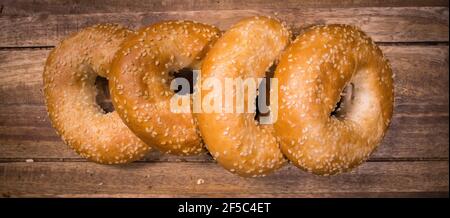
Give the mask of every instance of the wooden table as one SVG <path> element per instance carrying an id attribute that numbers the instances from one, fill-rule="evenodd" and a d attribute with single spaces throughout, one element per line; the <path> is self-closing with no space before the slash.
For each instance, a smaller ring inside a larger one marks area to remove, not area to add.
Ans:
<path id="1" fill-rule="evenodd" d="M 328 197 L 405 196 L 409 197 L 448 196 L 449 186 L 449 67 L 449 9 L 447 0 L 422 1 L 418 0 L 360 1 L 345 0 L 338 4 L 333 0 L 274 1 L 268 0 L 208 0 L 192 1 L 169 0 L 156 1 L 136 0 L 128 2 L 117 0 L 69 0 L 60 2 L 49 0 L 0 0 L 0 192 L 2 197 L 181 197 Z M 301 171 L 290 165 L 265 178 L 241 178 L 225 171 L 207 155 L 183 158 L 152 152 L 143 160 L 124 166 L 106 166 L 85 161 L 61 141 L 50 124 L 42 96 L 42 74 L 44 62 L 49 52 L 58 42 L 69 34 L 89 25 L 105 22 L 116 22 L 135 29 L 160 20 L 173 19 L 191 19 L 216 25 L 224 30 L 238 20 L 251 15 L 275 15 L 289 24 L 296 33 L 313 24 L 338 23 L 354 24 L 360 27 L 375 39 L 390 60 L 395 74 L 395 112 L 391 127 L 382 144 L 367 162 L 349 173 L 328 177 L 315 176 Z M 198 179 L 204 179 L 204 184 L 197 184 Z"/>

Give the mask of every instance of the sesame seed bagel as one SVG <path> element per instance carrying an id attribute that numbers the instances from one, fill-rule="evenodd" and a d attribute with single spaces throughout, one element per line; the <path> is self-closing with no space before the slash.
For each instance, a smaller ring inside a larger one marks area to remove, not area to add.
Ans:
<path id="1" fill-rule="evenodd" d="M 189 155 L 201 153 L 205 150 L 195 124 L 192 113 L 173 113 L 170 108 L 170 102 L 175 93 L 169 86 L 173 78 L 169 73 L 178 71 L 184 68 L 199 69 L 201 61 L 213 42 L 218 38 L 220 32 L 216 27 L 190 21 L 166 21 L 149 26 L 138 31 L 137 35 L 126 42 L 115 57 L 111 70 L 112 78 L 109 82 L 113 104 L 122 119 L 133 132 L 146 143 L 151 145 L 166 153 L 181 155 Z"/>
<path id="2" fill-rule="evenodd" d="M 283 54 L 275 73 L 279 83 L 279 115 L 278 120 L 275 124 L 275 131 L 280 140 L 282 151 L 293 164 L 314 174 L 329 175 L 349 170 L 366 160 L 382 139 L 389 125 L 393 111 L 393 85 L 392 72 L 388 62 L 384 57 L 381 51 L 367 35 L 355 27 L 344 25 L 328 25 L 313 27 L 307 30 L 294 41 Z M 335 107 L 340 104 L 339 109 Z"/>
<path id="3" fill-rule="evenodd" d="M 44 92 L 47 107 L 50 119 L 54 127 L 65 143 L 69 145 L 82 156 L 99 163 L 110 164 L 126 163 L 142 157 L 150 148 L 133 134 L 120 119 L 116 112 L 106 113 L 96 102 L 97 90 L 95 86 L 95 80 L 97 76 L 109 78 L 109 69 L 114 53 L 118 50 L 121 43 L 134 33 L 128 29 L 115 25 L 109 24 L 105 25 L 98 25 L 84 29 L 61 42 L 50 54 L 47 60 L 43 74 Z"/>
<path id="4" fill-rule="evenodd" d="M 226 169 L 242 176 L 262 176 L 282 166 L 285 161 L 275 137 L 273 125 L 262 125 L 255 121 L 255 112 L 235 113 L 225 113 L 214 111 L 210 113 L 196 113 L 199 129 L 204 141 L 213 157 Z M 208 53 L 202 65 L 202 81 L 211 78 L 219 79 L 221 86 L 225 88 L 225 80 L 229 78 L 233 79 L 240 78 L 265 78 L 265 73 L 278 57 L 289 42 L 290 34 L 286 27 L 276 20 L 268 17 L 252 17 L 243 20 L 234 25 L 223 34 Z M 202 90 L 202 103 L 212 90 Z M 235 102 L 237 98 L 236 91 L 232 93 L 224 93 L 224 95 L 231 95 Z M 244 99 L 246 105 L 255 103 L 248 101 L 246 93 Z"/>

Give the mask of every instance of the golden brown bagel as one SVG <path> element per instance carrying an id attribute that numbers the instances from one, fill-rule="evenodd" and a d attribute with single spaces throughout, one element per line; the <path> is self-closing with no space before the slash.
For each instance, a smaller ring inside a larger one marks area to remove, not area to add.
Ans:
<path id="1" fill-rule="evenodd" d="M 225 168 L 230 171 L 243 176 L 253 176 L 264 175 L 282 166 L 285 161 L 277 143 L 272 125 L 261 125 L 254 121 L 255 112 L 247 113 L 200 113 L 196 114 L 200 132 L 208 149 L 216 160 Z M 281 23 L 274 19 L 266 17 L 252 17 L 243 20 L 234 25 L 223 34 L 208 53 L 202 65 L 202 82 L 211 77 L 219 79 L 223 88 L 226 78 L 234 79 L 239 78 L 263 78 L 266 71 L 278 57 L 289 41 L 290 33 Z M 202 103 L 211 90 L 202 90 Z M 227 95 L 232 95 L 235 100 L 237 93 L 223 93 Z M 248 102 L 245 96 L 245 105 L 254 103 Z"/>
<path id="2" fill-rule="evenodd" d="M 119 49 L 119 45 L 127 38 L 135 33 L 119 26 L 118 25 L 98 25 L 84 29 L 61 42 L 50 54 L 47 60 L 43 74 L 45 98 L 49 115 L 53 125 L 65 143 L 69 145 L 81 155 L 96 162 L 110 164 L 129 162 L 141 158 L 150 148 L 136 137 L 123 123 L 116 112 L 105 113 L 96 101 L 97 90 L 94 83 L 97 76 L 109 78 L 109 69 L 114 53 Z"/>
<path id="3" fill-rule="evenodd" d="M 173 113 L 170 108 L 170 100 L 175 93 L 169 86 L 172 78 L 169 73 L 185 68 L 198 69 L 200 63 L 211 44 L 218 38 L 220 31 L 215 27 L 190 21 L 168 21 L 152 25 L 139 31 L 137 35 L 126 42 L 116 56 L 111 71 L 112 78 L 109 82 L 113 104 L 123 120 L 132 131 L 145 142 L 164 152 L 179 155 L 187 155 L 196 154 L 204 150 L 193 117 L 192 113 Z"/>
<path id="4" fill-rule="evenodd" d="M 279 83 L 279 113 L 278 120 L 275 124 L 275 130 L 281 141 L 281 147 L 283 152 L 293 164 L 312 173 L 324 175 L 334 174 L 351 169 L 366 160 L 382 139 L 389 124 L 393 113 L 393 85 L 392 72 L 388 62 L 384 57 L 381 51 L 366 34 L 354 27 L 343 25 L 328 25 L 310 28 L 296 39 L 283 54 L 275 73 Z M 341 111 L 333 112 L 335 107 L 340 100 L 345 87 L 347 87 L 341 105 Z"/>

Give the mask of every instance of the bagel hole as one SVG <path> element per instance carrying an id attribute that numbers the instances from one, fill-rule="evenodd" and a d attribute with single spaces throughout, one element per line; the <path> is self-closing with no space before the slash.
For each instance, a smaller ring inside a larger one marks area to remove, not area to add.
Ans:
<path id="1" fill-rule="evenodd" d="M 169 72 L 169 76 L 173 79 L 175 79 L 177 89 L 173 90 L 176 94 L 180 95 L 184 95 L 193 94 L 194 86 L 195 85 L 193 69 L 187 68 L 183 68 L 181 69 L 173 72 Z M 182 83 L 180 83 L 176 80 L 178 79 L 185 79 L 188 81 L 189 85 L 189 89 L 185 88 L 182 87 Z"/>
<path id="2" fill-rule="evenodd" d="M 275 70 L 277 66 L 277 64 L 273 64 L 265 73 L 265 80 L 264 80 L 259 84 L 258 89 L 259 90 L 263 90 L 264 85 L 265 87 L 266 92 L 261 92 L 257 95 L 255 103 L 256 105 L 256 110 L 254 118 L 259 124 L 261 117 L 269 116 L 270 114 L 269 108 L 270 104 L 270 89 L 271 83 L 270 85 L 271 80 L 270 79 L 274 77 Z M 258 102 L 262 100 L 263 99 L 261 98 L 264 98 L 266 103 L 261 108 Z"/>
<path id="3" fill-rule="evenodd" d="M 114 107 L 111 101 L 111 99 L 109 89 L 108 81 L 107 79 L 103 77 L 97 76 L 95 80 L 95 86 L 97 90 L 96 101 L 96 102 L 100 107 L 103 111 L 105 113 L 110 113 L 114 111 Z"/>
<path id="4" fill-rule="evenodd" d="M 334 117 L 338 119 L 344 119 L 348 110 L 354 99 L 354 83 L 349 83 L 343 90 L 340 95 L 340 100 L 338 101 L 330 115 L 332 117 Z"/>

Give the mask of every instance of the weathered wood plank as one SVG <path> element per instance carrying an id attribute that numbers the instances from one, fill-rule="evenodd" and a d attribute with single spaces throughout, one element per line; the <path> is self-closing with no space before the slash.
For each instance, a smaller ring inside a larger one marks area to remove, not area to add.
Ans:
<path id="1" fill-rule="evenodd" d="M 213 24 L 224 30 L 242 18 L 255 15 L 275 15 L 292 27 L 294 32 L 298 32 L 304 27 L 316 24 L 335 23 L 345 23 L 359 26 L 377 41 L 386 42 L 448 41 L 449 34 L 448 27 L 448 7 L 404 7 L 382 8 L 372 7 L 368 8 L 310 8 L 288 9 L 264 9 L 242 10 L 223 10 L 219 12 L 214 10 L 198 11 L 145 12 L 141 13 L 101 13 L 70 15 L 65 14 L 55 15 L 44 14 L 23 16 L 5 15 L 0 16 L 0 47 L 52 46 L 70 33 L 74 32 L 84 27 L 99 23 L 111 22 L 121 24 L 134 29 L 162 20 L 179 19 L 188 19 Z"/>
<path id="2" fill-rule="evenodd" d="M 395 81 L 395 87 L 396 103 L 405 107 L 410 104 L 415 104 L 417 105 L 430 103 L 443 104 L 448 105 L 449 92 L 448 94 L 449 70 L 448 68 L 449 58 L 448 46 L 381 46 L 381 48 L 391 63 L 394 72 L 396 76 Z M 31 49 L 27 50 L 0 50 L 0 104 L 32 104 L 43 105 L 43 100 L 41 91 L 42 85 L 42 73 L 45 61 L 50 50 L 46 49 Z"/>
<path id="3" fill-rule="evenodd" d="M 367 162 L 351 172 L 330 177 L 322 177 L 309 174 L 297 169 L 293 166 L 287 166 L 275 173 L 263 178 L 244 178 L 230 174 L 214 163 L 136 163 L 124 166 L 108 166 L 85 162 L 69 163 L 0 163 L 0 193 L 5 197 L 45 196 L 50 197 L 90 197 L 94 196 L 109 197 L 198 197 L 202 196 L 217 197 L 293 197 L 346 196 L 391 196 L 395 193 L 411 197 L 429 196 L 431 192 L 438 196 L 448 196 L 449 172 L 448 161 L 433 161 L 429 162 Z M 196 184 L 199 179 L 204 179 L 204 184 Z"/>
<path id="4" fill-rule="evenodd" d="M 423 158 L 448 158 L 448 141 L 449 137 L 448 106 L 436 105 L 427 105 L 427 107 L 408 111 L 403 111 L 395 113 L 392 124 L 383 142 L 378 149 L 371 158 L 377 159 L 408 158 L 412 159 Z M 69 147 L 63 144 L 51 126 L 45 111 L 45 106 L 21 106 L 13 105 L 11 106 L 0 106 L 0 159 L 21 158 L 80 158 Z M 146 157 L 146 161 L 166 161 L 180 158 L 168 158 L 153 154 Z M 207 161 L 211 159 L 206 156 L 201 156 L 190 158 L 181 158 L 190 161 Z M 427 111 L 432 108 L 434 111 Z"/>
<path id="5" fill-rule="evenodd" d="M 387 1 L 383 0 L 365 0 L 361 1 L 347 0 L 336 1 L 334 0 L 304 0 L 300 1 L 294 0 L 281 1 L 263 0 L 249 0 L 245 1 L 235 0 L 197 0 L 193 1 L 179 0 L 166 0 L 154 1 L 138 0 L 126 2 L 119 0 L 70 0 L 62 1 L 42 0 L 38 1 L 32 0 L 5 0 L 0 4 L 3 8 L 1 14 L 6 15 L 25 15 L 42 13 L 53 14 L 76 14 L 99 13 L 145 12 L 152 11 L 176 11 L 199 10 L 227 10 L 250 9 L 283 9 L 281 8 L 299 9 L 307 7 L 331 7 L 335 8 L 356 7 L 415 7 L 448 6 L 448 0 L 391 0 Z"/>
<path id="6" fill-rule="evenodd" d="M 395 90 L 396 94 L 395 110 L 393 122 L 382 144 L 371 158 L 377 159 L 419 159 L 448 158 L 449 146 L 448 142 L 449 138 L 449 100 L 448 88 L 449 80 L 448 57 L 448 46 L 381 46 L 391 62 L 396 76 Z M 48 119 L 41 92 L 42 83 L 41 76 L 43 65 L 49 50 L 31 50 L 11 51 L 0 51 L 0 159 L 53 158 L 80 158 L 68 146 L 64 145 L 54 131 Z M 210 157 L 206 155 L 197 157 L 182 158 L 160 155 L 154 153 L 147 156 L 146 161 L 175 161 L 179 160 L 192 161 L 211 161 Z"/>

